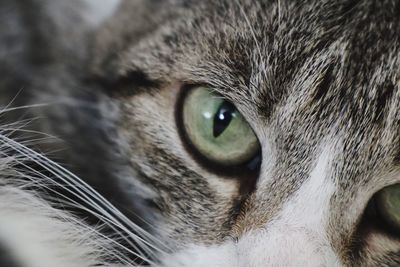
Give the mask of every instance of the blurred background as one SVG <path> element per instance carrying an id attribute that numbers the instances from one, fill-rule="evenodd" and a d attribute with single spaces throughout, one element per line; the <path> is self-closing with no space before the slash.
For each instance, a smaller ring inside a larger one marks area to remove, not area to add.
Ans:
<path id="1" fill-rule="evenodd" d="M 92 11 L 94 15 L 89 19 L 91 19 L 93 24 L 97 24 L 101 22 L 104 18 L 111 14 L 114 11 L 121 0 L 85 0 Z"/>

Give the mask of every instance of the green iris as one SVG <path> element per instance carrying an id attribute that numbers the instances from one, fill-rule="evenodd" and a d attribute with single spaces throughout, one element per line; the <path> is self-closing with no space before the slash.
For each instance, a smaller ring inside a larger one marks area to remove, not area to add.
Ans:
<path id="1" fill-rule="evenodd" d="M 383 218 L 387 222 L 395 227 L 400 229 L 400 183 L 392 186 L 387 187 L 378 193 L 377 200 L 379 211 Z"/>
<path id="2" fill-rule="evenodd" d="M 209 89 L 204 87 L 199 87 L 190 91 L 184 101 L 183 108 L 183 121 L 185 130 L 188 137 L 195 148 L 205 157 L 213 162 L 227 166 L 237 165 L 245 163 L 255 157 L 260 148 L 258 140 L 250 126 L 243 117 L 232 104 L 214 93 Z"/>

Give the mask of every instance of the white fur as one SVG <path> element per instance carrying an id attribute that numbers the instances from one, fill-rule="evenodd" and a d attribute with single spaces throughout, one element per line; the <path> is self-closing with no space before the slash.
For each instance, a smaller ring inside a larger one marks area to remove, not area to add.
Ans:
<path id="1" fill-rule="evenodd" d="M 107 245 L 96 236 L 94 229 L 90 229 L 79 224 L 72 216 L 53 208 L 36 196 L 32 194 L 15 187 L 3 186 L 0 190 L 0 242 L 13 256 L 21 266 L 38 267 L 80 267 L 93 266 L 96 264 L 102 264 L 101 257 Z"/>
<path id="2" fill-rule="evenodd" d="M 37 155 L 32 151 L 4 136 L 0 133 L 0 247 L 10 254 L 12 259 L 20 266 L 27 267 L 82 267 L 110 265 L 106 263 L 106 255 L 113 255 L 117 253 L 109 239 L 100 234 L 97 227 L 85 225 L 84 222 L 59 208 L 52 207 L 49 202 L 42 197 L 46 195 L 40 195 L 40 191 L 52 183 L 43 176 L 35 177 L 34 171 L 24 164 L 28 156 L 33 158 Z M 13 157 L 5 155 L 12 153 Z"/>
<path id="3" fill-rule="evenodd" d="M 236 243 L 229 241 L 219 246 L 210 246 L 192 245 L 176 254 L 169 257 L 164 260 L 166 266 L 176 267 L 181 266 L 201 267 L 201 266 L 236 267 L 286 266 L 341 266 L 338 258 L 332 249 L 326 236 L 327 228 L 327 219 L 329 208 L 329 200 L 336 188 L 330 179 L 330 160 L 333 152 L 328 145 L 322 151 L 308 180 L 302 186 L 297 193 L 290 198 L 278 216 L 262 229 L 255 230 L 246 234 Z"/>

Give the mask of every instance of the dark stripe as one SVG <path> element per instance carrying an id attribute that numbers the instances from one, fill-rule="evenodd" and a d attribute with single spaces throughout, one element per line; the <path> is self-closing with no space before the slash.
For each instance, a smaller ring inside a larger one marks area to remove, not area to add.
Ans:
<path id="1" fill-rule="evenodd" d="M 322 81 L 317 88 L 317 89 L 313 98 L 313 102 L 317 102 L 325 97 L 332 83 L 333 79 L 333 74 L 334 64 L 330 64 L 326 70 Z"/>
<path id="2" fill-rule="evenodd" d="M 148 75 L 141 71 L 132 71 L 116 79 L 112 77 L 90 77 L 88 82 L 93 84 L 98 85 L 106 91 L 109 95 L 114 96 L 122 96 L 129 97 L 141 93 L 145 89 L 146 91 L 159 88 L 162 84 L 160 82 L 155 80 L 151 80 Z"/>
<path id="3" fill-rule="evenodd" d="M 394 94 L 395 88 L 394 84 L 391 82 L 387 82 L 389 83 L 384 84 L 382 90 L 379 95 L 377 99 L 376 106 L 375 121 L 381 121 L 384 117 L 385 113 L 385 109 L 387 105 L 387 104 L 392 98 Z"/>

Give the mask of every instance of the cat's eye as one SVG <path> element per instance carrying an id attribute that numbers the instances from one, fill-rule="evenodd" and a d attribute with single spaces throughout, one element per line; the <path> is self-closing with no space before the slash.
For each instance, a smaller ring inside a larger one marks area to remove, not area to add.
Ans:
<path id="1" fill-rule="evenodd" d="M 185 135 L 191 144 L 203 157 L 212 162 L 224 166 L 233 166 L 242 165 L 252 161 L 260 153 L 260 144 L 255 134 L 250 126 L 234 105 L 220 96 L 212 92 L 212 90 L 206 87 L 197 87 L 191 89 L 183 99 L 181 114 Z"/>
<path id="2" fill-rule="evenodd" d="M 398 232 L 400 232 L 400 184 L 396 184 L 385 188 L 380 191 L 375 197 L 375 207 L 376 211 L 380 218 L 379 219 L 388 226 L 392 228 Z"/>

